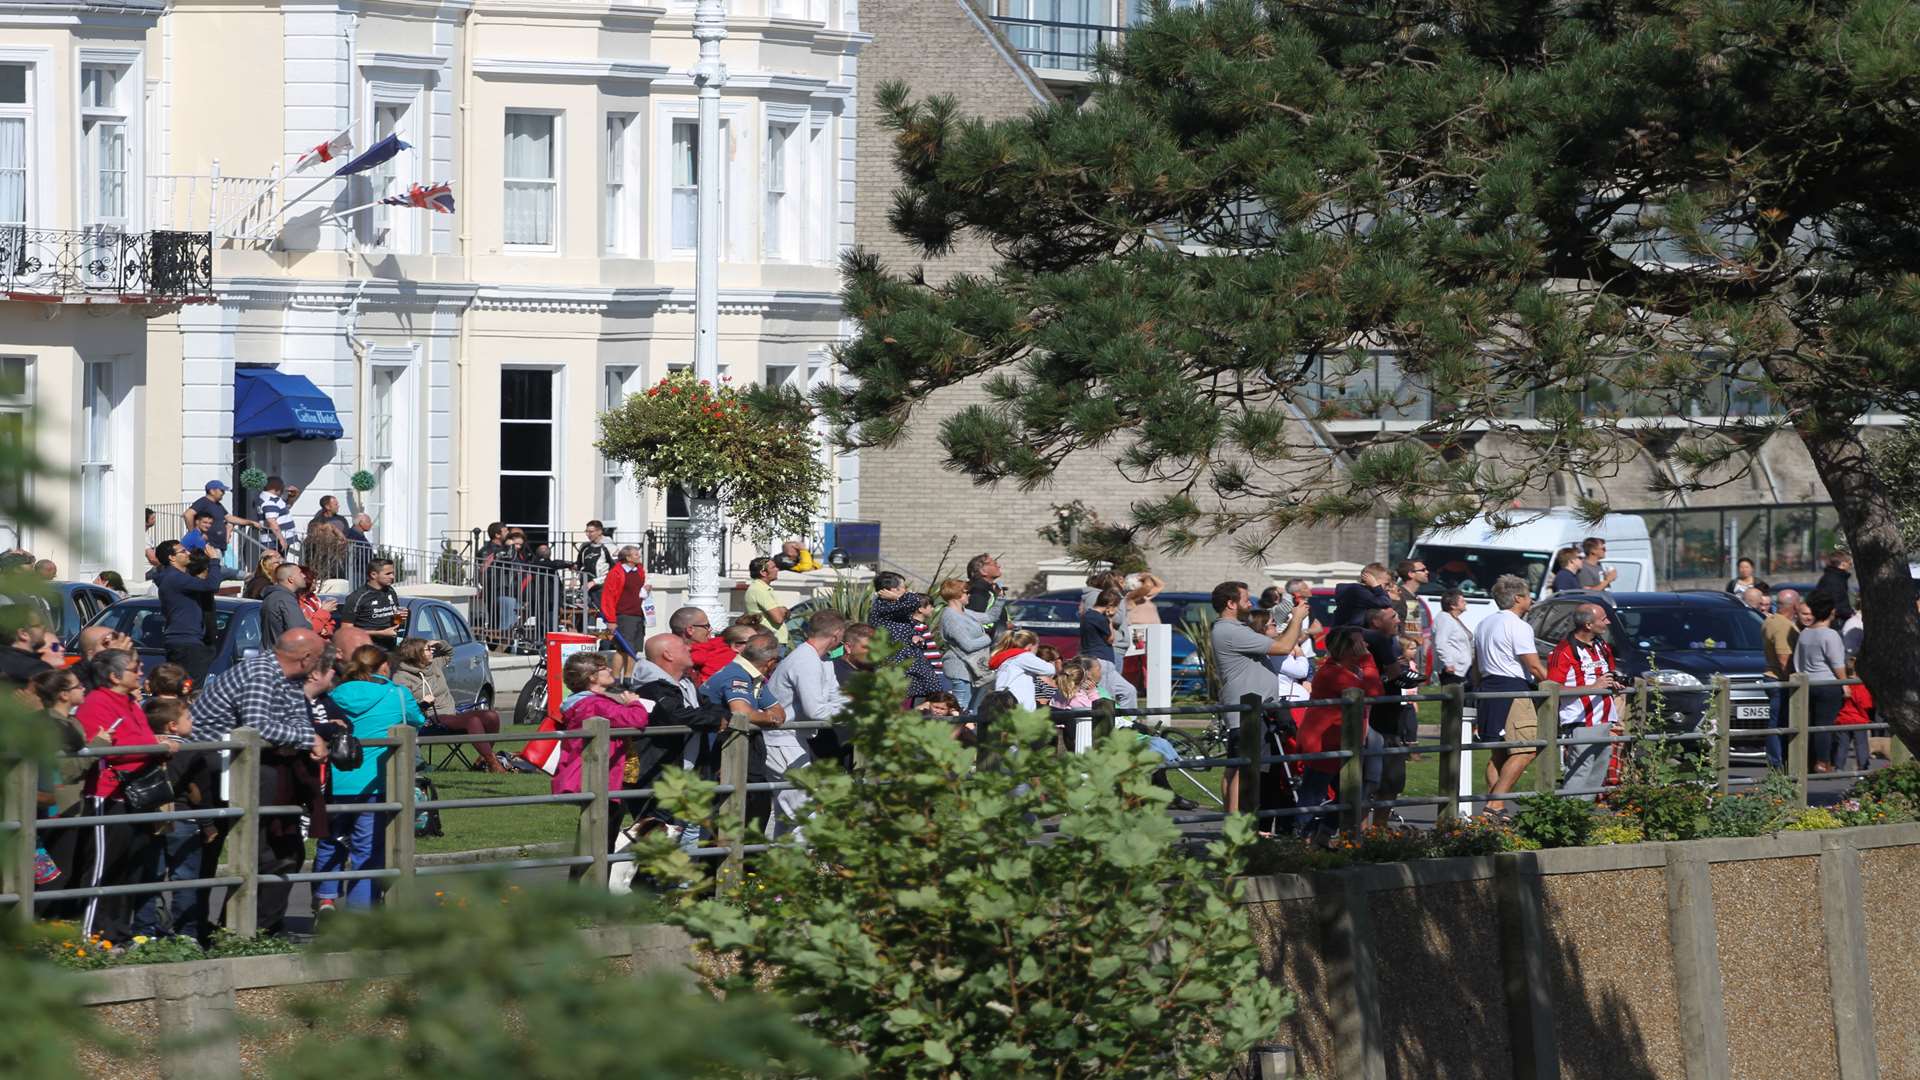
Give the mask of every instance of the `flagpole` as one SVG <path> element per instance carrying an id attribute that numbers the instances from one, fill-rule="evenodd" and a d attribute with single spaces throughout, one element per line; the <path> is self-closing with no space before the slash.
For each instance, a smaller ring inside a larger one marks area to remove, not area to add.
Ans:
<path id="1" fill-rule="evenodd" d="M 699 59 L 692 76 L 698 89 L 697 208 L 695 308 L 696 325 L 695 378 L 718 386 L 717 331 L 717 291 L 721 233 L 719 214 L 719 186 L 721 165 L 719 111 L 721 89 L 729 75 L 720 55 L 720 42 L 727 37 L 725 8 L 722 0 L 698 0 L 695 10 L 693 34 L 699 44 Z M 722 531 L 719 501 L 712 492 L 689 491 L 689 579 L 688 604 L 707 612 L 716 625 L 728 614 L 719 596 Z"/>
<path id="2" fill-rule="evenodd" d="M 332 212 L 324 215 L 322 220 L 337 220 L 346 216 L 382 205 L 383 199 L 350 208 Z"/>

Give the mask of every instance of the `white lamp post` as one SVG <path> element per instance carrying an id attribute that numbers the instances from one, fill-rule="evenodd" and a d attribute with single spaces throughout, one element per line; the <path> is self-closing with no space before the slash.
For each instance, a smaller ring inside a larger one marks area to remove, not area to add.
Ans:
<path id="1" fill-rule="evenodd" d="M 720 55 L 720 43 L 727 35 L 723 0 L 699 0 L 695 10 L 694 35 L 699 44 L 699 59 L 692 73 L 698 92 L 698 122 L 696 155 L 697 215 L 695 306 L 696 326 L 695 377 L 717 387 L 719 381 L 717 347 L 717 300 L 720 245 L 719 175 L 722 164 L 719 117 L 720 90 L 728 76 Z M 705 610 L 717 627 L 728 614 L 719 597 L 720 557 L 722 534 L 719 503 L 710 493 L 689 491 L 689 605 Z"/>

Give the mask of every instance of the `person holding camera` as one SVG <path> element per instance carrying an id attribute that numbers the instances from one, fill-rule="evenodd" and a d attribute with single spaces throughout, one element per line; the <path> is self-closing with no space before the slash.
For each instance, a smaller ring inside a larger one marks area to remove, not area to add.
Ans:
<path id="1" fill-rule="evenodd" d="M 1618 675 L 1608 638 L 1611 620 L 1603 605 L 1581 603 L 1573 613 L 1573 631 L 1556 646 L 1547 663 L 1547 677 L 1571 692 L 1562 698 L 1559 720 L 1560 737 L 1571 745 L 1562 746 L 1563 794 L 1592 802 L 1606 783 L 1615 743 L 1595 741 L 1620 733 L 1623 710 L 1617 693 L 1628 688 Z M 1591 691 L 1584 694 L 1570 693 L 1577 688 Z"/>
<path id="2" fill-rule="evenodd" d="M 461 734 L 499 734 L 501 721 L 498 711 L 480 706 L 461 712 L 444 673 L 453 649 L 445 642 L 415 637 L 404 640 L 393 653 L 392 683 L 410 692 L 429 722 L 421 734 L 432 735 Z M 499 758 L 490 742 L 473 743 L 481 760 L 476 768 L 491 773 L 512 772 Z"/>

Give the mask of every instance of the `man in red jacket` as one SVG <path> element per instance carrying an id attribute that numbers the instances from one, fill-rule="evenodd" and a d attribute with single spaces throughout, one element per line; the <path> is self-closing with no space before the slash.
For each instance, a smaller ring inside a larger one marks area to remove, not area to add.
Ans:
<path id="1" fill-rule="evenodd" d="M 621 548 L 604 581 L 600 599 L 601 612 L 607 624 L 613 627 L 616 650 L 612 666 L 616 680 L 629 677 L 646 637 L 646 575 L 640 550 L 637 546 L 628 545 Z"/>

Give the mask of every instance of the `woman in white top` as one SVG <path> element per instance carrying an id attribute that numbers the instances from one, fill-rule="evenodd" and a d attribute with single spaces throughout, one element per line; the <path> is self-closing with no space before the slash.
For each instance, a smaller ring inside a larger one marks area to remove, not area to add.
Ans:
<path id="1" fill-rule="evenodd" d="M 1054 664 L 1040 658 L 1032 651 L 1039 641 L 1031 631 L 1015 629 L 1002 638 L 987 665 L 995 674 L 994 690 L 1011 692 L 1023 709 L 1037 708 L 1036 678 L 1053 678 L 1057 671 Z"/>
<path id="2" fill-rule="evenodd" d="M 1473 637 L 1461 617 L 1467 607 L 1463 592 L 1450 589 L 1441 599 L 1441 613 L 1434 621 L 1434 645 L 1437 663 L 1441 666 L 1439 682 L 1444 685 L 1464 682 L 1473 661 Z"/>

